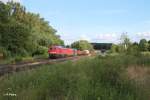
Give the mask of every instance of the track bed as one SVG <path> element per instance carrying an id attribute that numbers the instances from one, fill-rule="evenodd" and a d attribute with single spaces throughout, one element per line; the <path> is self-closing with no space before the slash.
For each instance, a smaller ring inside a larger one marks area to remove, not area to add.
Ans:
<path id="1" fill-rule="evenodd" d="M 39 67 L 39 65 L 52 64 L 53 64 L 66 61 L 72 61 L 77 60 L 81 58 L 85 57 L 87 56 L 76 56 L 74 57 L 61 58 L 57 59 L 38 59 L 37 61 L 25 63 L 10 64 L 8 64 L 0 65 L 0 76 L 2 76 L 2 75 L 15 72 L 27 70 Z"/>

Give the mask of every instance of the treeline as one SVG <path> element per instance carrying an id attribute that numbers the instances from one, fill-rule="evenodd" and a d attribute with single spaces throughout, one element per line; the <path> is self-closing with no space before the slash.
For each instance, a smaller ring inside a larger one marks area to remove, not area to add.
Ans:
<path id="1" fill-rule="evenodd" d="M 4 3 L 0 1 L 0 53 L 3 54 L 4 57 L 17 56 L 15 55 L 24 56 L 32 56 L 47 53 L 47 50 L 48 46 L 55 44 L 62 45 L 65 43 L 60 39 L 60 36 L 56 35 L 56 30 L 51 26 L 50 26 L 48 21 L 45 21 L 45 19 L 40 17 L 40 15 L 26 11 L 26 8 L 19 3 L 9 2 L 8 1 L 5 5 Z"/>
<path id="2" fill-rule="evenodd" d="M 73 48 L 75 48 L 79 50 L 91 50 L 89 51 L 94 50 L 92 45 L 86 40 L 78 40 L 80 41 L 76 41 L 72 43 L 70 47 Z"/>
<path id="3" fill-rule="evenodd" d="M 127 35 L 128 34 L 122 34 L 121 39 L 121 43 L 119 44 L 113 44 L 110 51 L 114 53 L 124 53 L 137 54 L 143 52 L 150 52 L 150 40 L 142 39 L 138 42 L 140 43 L 136 42 L 132 43 Z"/>

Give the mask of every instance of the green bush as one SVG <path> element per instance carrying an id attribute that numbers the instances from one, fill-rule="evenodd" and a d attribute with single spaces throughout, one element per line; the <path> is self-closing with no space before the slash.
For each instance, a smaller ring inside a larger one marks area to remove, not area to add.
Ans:
<path id="1" fill-rule="evenodd" d="M 29 57 L 24 57 L 23 56 L 22 61 L 26 62 L 30 61 L 30 62 L 34 61 L 33 57 L 27 56 Z"/>
<path id="2" fill-rule="evenodd" d="M 150 52 L 142 52 L 141 54 L 145 56 L 150 56 Z"/>
<path id="3" fill-rule="evenodd" d="M 11 55 L 11 53 L 4 48 L 2 47 L 0 47 L 0 52 L 3 56 L 4 60 L 5 58 L 9 58 Z"/>
<path id="4" fill-rule="evenodd" d="M 129 46 L 126 52 L 127 54 L 131 55 L 135 55 L 136 56 L 140 55 L 140 50 L 138 46 L 136 45 L 132 45 L 130 46 Z"/>
<path id="5" fill-rule="evenodd" d="M 34 55 L 43 55 L 48 53 L 48 48 L 47 47 L 39 46 L 38 46 L 36 50 L 33 54 Z"/>
<path id="6" fill-rule="evenodd" d="M 24 59 L 20 56 L 16 56 L 14 60 L 15 62 L 19 62 L 23 60 Z"/>
<path id="7" fill-rule="evenodd" d="M 19 50 L 20 51 L 16 54 L 21 56 L 24 57 L 29 56 L 29 53 L 24 49 L 23 49 Z"/>

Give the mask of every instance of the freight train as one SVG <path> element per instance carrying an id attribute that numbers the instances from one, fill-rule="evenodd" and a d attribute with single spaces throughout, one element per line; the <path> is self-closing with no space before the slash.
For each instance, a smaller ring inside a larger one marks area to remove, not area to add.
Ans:
<path id="1" fill-rule="evenodd" d="M 56 58 L 67 57 L 71 56 L 84 55 L 89 55 L 90 54 L 88 50 L 84 50 L 82 51 L 75 49 L 70 48 L 66 48 L 62 46 L 51 46 L 48 51 L 49 57 L 50 58 Z"/>

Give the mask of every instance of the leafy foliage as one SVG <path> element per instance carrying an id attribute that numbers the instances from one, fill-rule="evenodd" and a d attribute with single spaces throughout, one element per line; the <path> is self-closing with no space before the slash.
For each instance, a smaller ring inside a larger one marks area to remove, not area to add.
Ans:
<path id="1" fill-rule="evenodd" d="M 113 53 L 120 52 L 118 50 L 118 46 L 114 44 L 111 46 L 110 52 Z"/>
<path id="2" fill-rule="evenodd" d="M 150 40 L 148 41 L 145 39 L 141 39 L 139 43 L 135 42 L 134 43 L 130 42 L 130 40 L 126 33 L 123 33 L 121 36 L 121 43 L 117 45 L 113 44 L 110 51 L 112 52 L 110 53 L 124 53 L 128 54 L 139 55 L 141 51 L 142 52 L 145 52 L 150 51 Z"/>
<path id="3" fill-rule="evenodd" d="M 71 47 L 74 48 L 78 49 L 79 50 L 93 50 L 93 47 L 92 46 L 88 41 L 84 40 L 79 40 L 81 41 L 77 41 L 71 44 Z"/>
<path id="4" fill-rule="evenodd" d="M 148 51 L 148 45 L 149 45 L 146 39 L 141 39 L 139 45 L 140 50 L 143 51 Z"/>
<path id="5" fill-rule="evenodd" d="M 13 22 L 15 23 L 11 23 L 1 26 L 0 25 L 1 29 L 0 28 L 1 35 L 1 39 L 2 37 L 1 41 L 0 39 L 1 45 L 2 46 L 12 53 L 13 54 L 21 53 L 23 49 L 27 48 L 28 46 L 27 41 L 29 41 L 29 34 L 30 36 L 29 28 L 22 24 L 18 23 Z"/>
<path id="6" fill-rule="evenodd" d="M 39 14 L 36 14 L 29 12 L 26 11 L 26 8 L 19 3 L 9 2 L 6 4 L 0 2 L 0 46 L 6 49 L 6 51 L 12 52 L 11 53 L 11 55 L 19 55 L 23 56 L 36 54 L 34 53 L 37 52 L 36 48 L 41 48 L 39 47 L 46 48 L 49 46 L 54 44 L 63 45 L 64 43 L 56 33 L 57 31 L 50 26 L 48 22 L 43 19 L 45 18 L 41 18 Z M 42 52 L 41 50 L 40 54 Z"/>
<path id="7" fill-rule="evenodd" d="M 129 38 L 127 34 L 128 33 L 122 33 L 120 40 L 121 38 L 121 45 L 123 50 L 126 51 L 130 45 L 131 43 Z"/>

